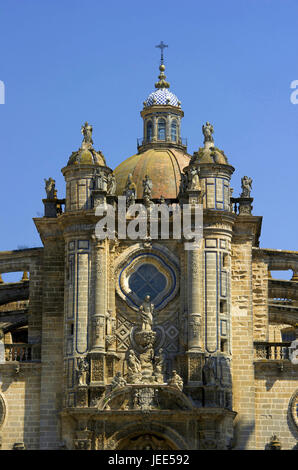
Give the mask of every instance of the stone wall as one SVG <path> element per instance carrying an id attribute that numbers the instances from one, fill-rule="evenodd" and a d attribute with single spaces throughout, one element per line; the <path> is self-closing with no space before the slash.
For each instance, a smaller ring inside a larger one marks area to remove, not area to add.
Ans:
<path id="1" fill-rule="evenodd" d="M 231 283 L 232 311 L 232 369 L 233 391 L 233 410 L 237 411 L 235 435 L 235 440 L 236 448 L 241 449 L 255 449 L 255 444 L 254 375 L 253 355 L 254 353 L 253 344 L 253 326 L 252 303 L 252 293 L 251 286 L 252 282 L 251 259 L 251 240 L 242 238 L 233 241 L 232 248 L 232 279 Z"/>
<path id="2" fill-rule="evenodd" d="M 284 366 L 283 370 L 278 369 L 278 364 L 258 364 L 256 368 L 255 394 L 256 412 L 256 450 L 264 450 L 274 434 L 278 437 L 283 450 L 289 450 L 294 448 L 298 440 L 298 428 L 295 424 L 291 416 L 290 404 L 292 396 L 297 390 L 297 380 L 298 366 L 293 366 L 289 363 Z"/>
<path id="3" fill-rule="evenodd" d="M 20 364 L 20 370 L 16 373 L 16 363 L 11 363 L 13 362 L 0 365 L 0 395 L 4 402 L 4 411 L 5 415 L 3 424 L 0 427 L 0 436 L 2 440 L 2 450 L 11 450 L 14 444 L 23 442 L 27 450 L 34 450 L 39 449 L 40 402 L 40 364 Z"/>

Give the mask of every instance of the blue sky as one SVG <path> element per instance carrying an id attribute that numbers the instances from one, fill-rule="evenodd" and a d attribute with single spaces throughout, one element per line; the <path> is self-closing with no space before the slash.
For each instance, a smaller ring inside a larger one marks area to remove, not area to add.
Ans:
<path id="1" fill-rule="evenodd" d="M 298 78 L 298 0 L 195 0 L 154 2 L 81 0 L 0 0 L 0 78 L 5 84 L 5 105 L 0 105 L 1 217 L 0 250 L 9 250 L 24 246 L 42 246 L 32 218 L 43 213 L 44 178 L 54 177 L 60 198 L 65 196 L 65 187 L 61 169 L 65 166 L 71 153 L 79 148 L 82 139 L 80 128 L 86 120 L 92 124 L 95 148 L 102 150 L 110 167 L 114 168 L 123 160 L 136 153 L 136 139 L 142 136 L 142 121 L 140 115 L 143 101 L 153 89 L 157 78 L 160 53 L 154 46 L 162 40 L 169 45 L 165 52 L 166 75 L 172 90 L 181 100 L 185 116 L 182 123 L 182 135 L 188 139 L 188 152 L 193 153 L 204 142 L 200 127 L 208 120 L 214 124 L 216 145 L 224 150 L 235 170 L 232 181 L 235 196 L 239 195 L 242 175 L 253 177 L 254 215 L 263 215 L 261 247 L 297 250 L 298 105 L 292 105 L 290 83 Z"/>

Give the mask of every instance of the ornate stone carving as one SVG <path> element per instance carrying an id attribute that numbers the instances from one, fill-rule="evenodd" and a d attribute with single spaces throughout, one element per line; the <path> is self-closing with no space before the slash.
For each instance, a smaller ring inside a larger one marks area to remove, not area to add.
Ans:
<path id="1" fill-rule="evenodd" d="M 89 439 L 76 439 L 75 438 L 74 443 L 75 450 L 91 450 L 91 440 Z"/>
<path id="2" fill-rule="evenodd" d="M 77 375 L 77 381 L 78 385 L 86 385 L 87 383 L 89 372 L 89 362 L 87 358 L 85 357 L 79 357 L 77 360 L 77 371 L 76 369 Z"/>
<path id="3" fill-rule="evenodd" d="M 121 372 L 117 372 L 111 383 L 111 389 L 113 389 L 117 387 L 125 387 L 126 385 L 126 380 L 122 377 Z"/>
<path id="4" fill-rule="evenodd" d="M 146 387 L 144 388 L 134 389 L 134 408 L 137 409 L 145 410 L 149 410 L 156 407 L 155 399 L 156 395 L 156 391 L 154 388 L 150 387 Z"/>
<path id="5" fill-rule="evenodd" d="M 104 357 L 102 356 L 98 357 L 92 357 L 91 362 L 91 380 L 96 382 L 100 382 L 104 380 Z"/>
<path id="6" fill-rule="evenodd" d="M 88 406 L 88 388 L 86 387 L 78 387 L 76 394 L 76 407 L 82 407 L 84 408 Z"/>
<path id="7" fill-rule="evenodd" d="M 203 384 L 206 385 L 215 385 L 216 381 L 215 368 L 214 358 L 210 355 L 206 357 L 205 362 L 205 363 L 202 370 L 203 378 Z"/>

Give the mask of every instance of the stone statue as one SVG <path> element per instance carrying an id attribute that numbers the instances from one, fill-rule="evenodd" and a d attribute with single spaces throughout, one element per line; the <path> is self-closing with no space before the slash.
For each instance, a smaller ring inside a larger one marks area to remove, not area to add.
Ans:
<path id="1" fill-rule="evenodd" d="M 118 387 L 122 387 L 126 386 L 126 380 L 122 377 L 121 372 L 117 372 L 111 383 L 111 387 L 112 389 Z"/>
<path id="2" fill-rule="evenodd" d="M 214 131 L 213 125 L 208 122 L 206 122 L 206 124 L 202 126 L 202 130 L 204 137 L 204 143 L 209 142 L 214 142 L 214 140 L 212 135 Z"/>
<path id="3" fill-rule="evenodd" d="M 150 295 L 146 295 L 144 300 L 140 307 L 139 306 L 139 310 L 141 317 L 141 330 L 144 331 L 152 331 L 153 322 L 154 308 L 154 304 L 151 303 L 150 299 Z"/>
<path id="4" fill-rule="evenodd" d="M 157 355 L 155 355 L 154 360 L 154 375 L 158 383 L 163 383 L 166 371 L 166 357 L 164 353 L 162 348 L 159 350 Z"/>
<path id="5" fill-rule="evenodd" d="M 215 385 L 216 382 L 215 377 L 215 368 L 214 359 L 210 354 L 206 359 L 202 370 L 203 380 L 204 385 Z"/>
<path id="6" fill-rule="evenodd" d="M 172 375 L 168 383 L 169 385 L 177 387 L 181 392 L 183 388 L 183 380 L 176 371 L 177 370 L 173 370 Z"/>
<path id="7" fill-rule="evenodd" d="M 126 361 L 127 361 L 127 365 L 128 369 L 127 378 L 128 383 L 139 383 L 141 380 L 142 376 L 141 367 L 141 363 L 140 361 L 133 350 L 131 348 L 128 353 Z"/>
<path id="8" fill-rule="evenodd" d="M 86 385 L 87 383 L 87 377 L 89 369 L 89 363 L 87 358 L 85 357 L 83 358 L 78 358 L 77 363 L 77 372 L 78 384 L 81 385 Z"/>
<path id="9" fill-rule="evenodd" d="M 110 173 L 107 178 L 107 193 L 110 195 L 114 195 L 116 191 L 116 179 L 114 174 L 112 173 Z"/>
<path id="10" fill-rule="evenodd" d="M 47 181 L 47 179 L 44 179 L 45 183 L 45 189 L 47 197 L 47 199 L 55 199 L 56 195 L 55 182 L 55 180 L 50 177 Z"/>
<path id="11" fill-rule="evenodd" d="M 241 180 L 242 194 L 241 192 L 240 197 L 250 198 L 250 194 L 252 189 L 252 179 L 246 176 L 244 176 Z"/>
<path id="12" fill-rule="evenodd" d="M 128 206 L 135 203 L 136 195 L 136 186 L 134 182 L 132 180 L 132 176 L 131 172 L 128 176 L 123 194 L 127 199 L 127 206 Z"/>
<path id="13" fill-rule="evenodd" d="M 85 123 L 81 128 L 81 132 L 83 135 L 84 136 L 83 141 L 84 142 L 88 144 L 93 144 L 92 135 L 92 130 L 93 130 L 92 126 L 87 123 L 89 122 L 85 122 Z"/>
<path id="14" fill-rule="evenodd" d="M 148 175 L 146 175 L 144 180 L 143 181 L 143 198 L 147 197 L 151 198 L 152 188 L 152 180 L 150 179 Z"/>
<path id="15" fill-rule="evenodd" d="M 191 167 L 188 172 L 188 186 L 187 188 L 188 190 L 197 191 L 201 189 L 200 184 L 199 173 L 199 169 L 195 167 Z"/>
<path id="16" fill-rule="evenodd" d="M 106 192 L 107 190 L 108 183 L 108 179 L 104 171 L 96 169 L 94 172 L 93 178 L 94 180 L 94 189 L 100 190 Z"/>
<path id="17" fill-rule="evenodd" d="M 127 358 L 127 362 L 128 368 L 129 370 L 135 373 L 137 373 L 141 372 L 141 364 L 134 351 L 131 349 L 128 354 Z"/>

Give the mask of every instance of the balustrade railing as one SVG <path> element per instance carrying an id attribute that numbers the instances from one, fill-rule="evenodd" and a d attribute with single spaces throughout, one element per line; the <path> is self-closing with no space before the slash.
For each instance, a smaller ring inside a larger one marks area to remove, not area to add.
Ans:
<path id="1" fill-rule="evenodd" d="M 12 344 L 5 344 L 5 360 L 8 361 L 33 362 L 39 362 L 41 358 L 40 344 L 33 344 L 17 343 Z"/>
<path id="2" fill-rule="evenodd" d="M 290 342 L 254 342 L 255 354 L 255 359 L 258 360 L 262 359 L 271 360 L 289 360 L 289 352 Z"/>

